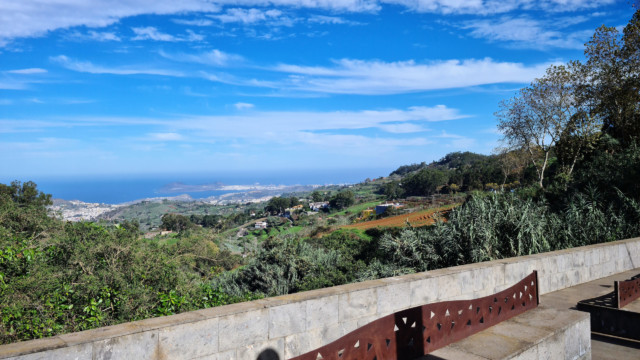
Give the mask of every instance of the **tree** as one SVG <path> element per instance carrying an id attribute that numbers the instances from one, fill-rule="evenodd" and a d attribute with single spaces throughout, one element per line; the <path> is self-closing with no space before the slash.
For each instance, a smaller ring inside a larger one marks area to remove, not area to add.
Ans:
<path id="1" fill-rule="evenodd" d="M 318 191 L 316 190 L 312 192 L 311 197 L 314 203 L 315 202 L 319 202 L 323 201 L 323 195 Z"/>
<path id="2" fill-rule="evenodd" d="M 284 213 L 285 209 L 289 207 L 291 203 L 289 199 L 281 197 L 272 197 L 268 202 L 265 208 L 265 210 L 272 214 L 276 215 L 279 214 Z"/>
<path id="3" fill-rule="evenodd" d="M 22 183 L 16 180 L 9 185 L 0 184 L 0 196 L 5 195 L 9 197 L 13 202 L 19 206 L 48 206 L 52 204 L 51 195 L 38 191 L 37 186 L 34 182 L 30 181 Z"/>
<path id="4" fill-rule="evenodd" d="M 449 179 L 449 172 L 446 171 L 427 168 L 421 170 L 414 174 L 404 179 L 401 186 L 405 189 L 407 195 L 424 196 L 434 194 L 439 186 L 446 185 Z"/>
<path id="5" fill-rule="evenodd" d="M 299 199 L 296 197 L 290 197 L 289 200 L 289 206 L 287 207 L 293 207 L 299 205 L 300 203 Z"/>
<path id="6" fill-rule="evenodd" d="M 168 230 L 179 232 L 188 229 L 193 228 L 194 224 L 189 220 L 189 218 L 183 215 L 170 213 L 166 213 L 161 217 L 162 223 L 161 227 Z"/>
<path id="7" fill-rule="evenodd" d="M 580 155 L 584 143 L 590 140 L 597 127 L 594 119 L 585 108 L 585 105 L 576 94 L 576 83 L 579 73 L 575 63 L 568 66 L 550 66 L 543 77 L 535 80 L 528 87 L 521 89 L 515 97 L 501 102 L 499 106 L 500 110 L 495 114 L 499 121 L 498 128 L 504 135 L 504 140 L 508 145 L 525 151 L 536 170 L 539 185 L 542 189 L 546 170 L 549 164 L 551 152 L 558 143 L 571 141 L 574 146 L 568 151 L 570 162 L 567 172 L 570 177 L 575 162 Z"/>
<path id="8" fill-rule="evenodd" d="M 397 181 L 392 181 L 384 185 L 382 190 L 384 195 L 390 200 L 394 200 L 399 198 L 403 196 L 404 194 L 404 189 L 399 185 L 401 184 Z"/>
<path id="9" fill-rule="evenodd" d="M 616 28 L 603 26 L 597 29 L 592 38 L 586 45 L 585 54 L 587 60 L 585 64 L 585 96 L 593 101 L 592 113 L 600 119 L 603 131 L 621 141 L 624 146 L 640 136 L 640 9 L 635 11 L 634 15 L 624 29 L 622 38 Z"/>
<path id="10" fill-rule="evenodd" d="M 511 149 L 507 147 L 502 147 L 495 150 L 498 154 L 499 164 L 503 175 L 503 179 L 500 188 L 501 191 L 503 191 L 506 183 L 509 176 L 521 174 L 524 168 L 526 159 L 525 155 L 517 149 Z"/>
<path id="11" fill-rule="evenodd" d="M 351 206 L 354 202 L 354 195 L 352 191 L 348 190 L 344 190 L 339 192 L 332 197 L 330 201 L 330 205 L 332 208 L 341 209 Z"/>

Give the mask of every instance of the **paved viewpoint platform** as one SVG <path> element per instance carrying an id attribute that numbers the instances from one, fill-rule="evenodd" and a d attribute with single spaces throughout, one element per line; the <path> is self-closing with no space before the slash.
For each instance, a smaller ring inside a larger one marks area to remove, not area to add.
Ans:
<path id="1" fill-rule="evenodd" d="M 627 280 L 639 274 L 640 274 L 640 268 L 627 271 L 550 293 L 541 296 L 541 303 L 548 307 L 562 310 L 571 309 L 575 309 L 578 301 L 584 300 L 603 295 L 612 292 L 614 288 L 614 281 L 620 281 Z M 592 359 L 613 360 L 640 359 L 640 342 L 633 341 L 595 334 L 592 337 Z M 638 299 L 624 307 L 624 310 L 636 312 L 640 313 L 640 299 Z"/>

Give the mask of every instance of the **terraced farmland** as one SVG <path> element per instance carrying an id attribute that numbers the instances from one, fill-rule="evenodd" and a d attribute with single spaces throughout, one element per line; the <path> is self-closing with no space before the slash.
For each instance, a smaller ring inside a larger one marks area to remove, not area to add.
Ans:
<path id="1" fill-rule="evenodd" d="M 429 225 L 433 225 L 438 217 L 439 217 L 446 221 L 445 215 L 452 209 L 461 204 L 453 204 L 436 208 L 428 209 L 411 213 L 394 216 L 381 219 L 343 226 L 343 228 L 349 228 L 365 230 L 370 228 L 379 227 L 404 227 L 408 222 L 411 226 L 416 227 Z"/>

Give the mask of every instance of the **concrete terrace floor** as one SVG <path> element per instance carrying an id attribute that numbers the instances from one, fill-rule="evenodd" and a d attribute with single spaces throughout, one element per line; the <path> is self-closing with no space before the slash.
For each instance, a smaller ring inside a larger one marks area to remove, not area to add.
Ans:
<path id="1" fill-rule="evenodd" d="M 613 291 L 614 287 L 614 281 L 621 281 L 629 279 L 636 275 L 640 274 L 640 268 L 624 272 L 568 288 L 543 295 L 540 298 L 540 304 L 549 307 L 560 309 L 570 309 L 575 310 L 578 301 L 604 295 Z M 640 342 L 625 340 L 607 336 L 592 334 L 592 359 L 597 360 L 621 360 L 632 359 L 636 360 L 640 359 Z M 638 299 L 623 308 L 623 309 L 636 312 L 640 312 L 640 299 Z"/>

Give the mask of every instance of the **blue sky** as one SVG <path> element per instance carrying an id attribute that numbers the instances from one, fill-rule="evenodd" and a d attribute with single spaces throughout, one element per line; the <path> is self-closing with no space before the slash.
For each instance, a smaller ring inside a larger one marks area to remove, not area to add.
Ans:
<path id="1" fill-rule="evenodd" d="M 548 65 L 582 58 L 583 45 L 600 25 L 623 27 L 634 12 L 627 0 L 252 0 L 230 1 L 189 0 L 33 1 L 0 0 L 0 159 L 3 179 L 21 179 L 66 176 L 140 175 L 242 171 L 329 169 L 379 169 L 370 176 L 384 175 L 401 164 L 435 160 L 452 151 L 491 152 L 500 138 L 493 115 L 500 101 L 542 74 Z"/>

